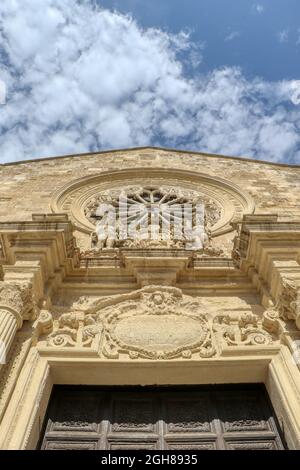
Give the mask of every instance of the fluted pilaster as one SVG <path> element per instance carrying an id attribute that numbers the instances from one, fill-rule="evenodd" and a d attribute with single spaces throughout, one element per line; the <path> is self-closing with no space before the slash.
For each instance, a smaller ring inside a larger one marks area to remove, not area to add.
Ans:
<path id="1" fill-rule="evenodd" d="M 29 284 L 21 284 L 4 282 L 0 282 L 0 345 L 4 347 L 6 356 L 7 355 L 15 337 L 17 330 L 22 327 L 24 316 L 32 309 L 31 290 Z"/>
<path id="2" fill-rule="evenodd" d="M 4 345 L 5 349 L 6 355 L 9 350 L 15 336 L 18 326 L 17 320 L 14 314 L 10 311 L 1 309 L 0 312 L 0 345 Z"/>

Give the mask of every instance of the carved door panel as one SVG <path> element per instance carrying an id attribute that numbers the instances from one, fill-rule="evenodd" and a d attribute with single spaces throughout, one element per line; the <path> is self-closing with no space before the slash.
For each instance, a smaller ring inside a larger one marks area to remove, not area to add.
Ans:
<path id="1" fill-rule="evenodd" d="M 179 389 L 165 388 L 115 389 L 87 387 L 55 387 L 51 399 L 45 422 L 44 432 L 41 441 L 41 448 L 49 450 L 94 450 L 98 449 L 121 450 L 139 449 L 154 450 L 177 450 L 252 449 L 283 449 L 284 445 L 278 428 L 276 419 L 265 390 L 262 386 L 214 387 L 183 388 Z"/>

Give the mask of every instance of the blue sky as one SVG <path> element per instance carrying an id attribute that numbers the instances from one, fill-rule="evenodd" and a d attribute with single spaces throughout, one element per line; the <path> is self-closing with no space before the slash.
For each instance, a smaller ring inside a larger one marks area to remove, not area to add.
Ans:
<path id="1" fill-rule="evenodd" d="M 115 9 L 125 14 L 129 12 L 134 16 L 143 27 L 155 27 L 177 34 L 180 30 L 190 31 L 192 40 L 204 45 L 204 59 L 198 71 L 202 73 L 208 72 L 217 67 L 238 65 L 243 68 L 245 74 L 250 77 L 259 76 L 269 80 L 296 79 L 300 77 L 300 0 L 184 0 L 103 0 L 98 3 L 107 8 Z"/>
<path id="2" fill-rule="evenodd" d="M 0 161 L 4 162 L 124 147 L 153 145 L 256 158 L 277 162 L 300 163 L 300 0 L 110 0 L 11 0 L 0 4 Z M 6 86 L 6 104 L 1 104 L 1 90 Z"/>

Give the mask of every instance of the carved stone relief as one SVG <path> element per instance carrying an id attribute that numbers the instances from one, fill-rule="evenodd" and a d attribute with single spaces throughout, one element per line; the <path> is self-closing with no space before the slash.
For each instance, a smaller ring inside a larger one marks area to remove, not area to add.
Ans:
<path id="1" fill-rule="evenodd" d="M 257 315 L 251 314 L 243 314 L 234 321 L 234 319 L 228 315 L 224 316 L 217 316 L 214 320 L 214 330 L 219 333 L 223 341 L 229 346 L 259 346 L 271 344 L 276 341 L 276 337 L 266 330 L 264 323 L 260 321 Z"/>
<path id="2" fill-rule="evenodd" d="M 224 180 L 182 170 L 167 170 L 159 168 L 147 168 L 123 170 L 100 174 L 94 177 L 88 177 L 69 183 L 54 194 L 51 205 L 54 213 L 67 213 L 77 229 L 86 234 L 90 237 L 95 230 L 95 209 L 99 202 L 103 202 L 115 205 L 120 193 L 125 191 L 129 194 L 131 203 L 148 203 L 153 200 L 156 204 L 166 204 L 183 203 L 187 201 L 202 201 L 206 208 L 208 234 L 213 238 L 232 231 L 231 223 L 241 220 L 243 215 L 252 213 L 254 209 L 254 203 L 250 196 L 237 186 Z M 94 248 L 102 249 L 103 245 L 94 235 L 91 241 Z M 141 248 L 149 248 L 144 239 L 139 242 Z M 172 246 L 180 248 L 180 240 L 173 240 Z M 159 246 L 168 249 L 168 242 Z M 127 242 L 129 249 L 132 245 L 132 239 Z M 104 241 L 106 248 L 113 248 L 110 243 L 108 247 Z M 86 251 L 89 247 L 88 245 L 81 251 Z"/>
<path id="3" fill-rule="evenodd" d="M 46 310 L 42 310 L 39 315 L 37 319 L 33 325 L 33 329 L 32 342 L 35 345 L 39 337 L 43 335 L 51 332 L 53 327 L 53 319 L 51 313 Z"/>
<path id="4" fill-rule="evenodd" d="M 131 248 L 179 248 L 202 249 L 208 247 L 211 229 L 221 218 L 222 206 L 199 192 L 178 188 L 163 186 L 146 186 L 144 187 L 124 187 L 119 190 L 107 190 L 93 196 L 86 204 L 84 211 L 86 218 L 94 225 L 101 223 L 106 233 L 106 238 L 99 239 L 96 231 L 91 234 L 91 247 L 97 249 L 120 247 Z M 118 224 L 114 221 L 107 220 L 107 213 L 99 214 L 98 210 L 101 205 L 110 206 L 114 209 L 117 220 L 126 217 L 125 224 Z M 181 227 L 184 208 L 187 212 L 187 207 L 191 208 L 190 218 L 193 225 L 193 230 L 183 232 L 177 228 Z M 202 225 L 197 228 L 197 207 L 203 208 L 204 214 Z M 140 227 L 133 237 L 128 233 L 128 229 L 132 223 Z M 148 237 L 144 229 L 142 230 L 143 223 L 146 224 L 146 232 L 151 228 L 152 236 Z M 108 236 L 112 228 L 115 239 Z M 164 230 L 168 227 L 168 236 L 164 236 Z M 119 206 L 121 196 L 123 200 L 123 206 Z M 153 219 L 154 208 L 156 213 L 155 222 Z M 151 207 L 153 211 L 151 215 L 150 211 Z M 109 223 L 116 227 L 110 226 Z"/>
<path id="5" fill-rule="evenodd" d="M 189 302 L 184 300 L 181 292 L 173 289 L 152 291 L 146 288 L 141 294 L 140 301 L 126 301 L 116 306 L 113 310 L 108 307 L 102 311 L 102 315 L 106 339 L 106 343 L 103 350 L 105 357 L 116 358 L 122 353 L 128 354 L 131 359 L 141 358 L 150 359 L 172 359 L 178 357 L 189 358 L 196 353 L 201 357 L 211 357 L 215 355 L 216 351 L 212 341 L 211 331 L 207 315 L 199 314 L 197 310 L 198 305 L 193 300 Z"/>
<path id="6" fill-rule="evenodd" d="M 68 313 L 61 316 L 58 322 L 58 328 L 55 328 L 53 332 L 49 334 L 47 342 L 49 346 L 60 347 L 71 347 L 69 346 L 86 347 L 91 346 L 94 339 L 101 334 L 102 330 L 101 323 L 97 323 L 95 318 L 90 315 L 85 315 L 82 313 Z"/>
<path id="7" fill-rule="evenodd" d="M 206 310 L 200 299 L 184 295 L 180 289 L 166 286 L 148 286 L 128 294 L 117 295 L 96 300 L 83 311 L 75 311 L 63 314 L 53 322 L 53 331 L 47 334 L 46 338 L 41 338 L 49 347 L 62 348 L 76 347 L 83 348 L 91 347 L 98 351 L 100 355 L 110 359 L 117 359 L 121 357 L 128 357 L 132 359 L 168 360 L 172 359 L 209 358 L 216 357 L 224 347 L 249 346 L 262 346 L 276 343 L 279 339 L 277 323 L 278 319 L 272 316 L 272 312 L 267 311 L 263 318 L 253 314 L 227 314 L 214 316 Z M 52 325 L 45 313 L 45 324 Z"/>
<path id="8" fill-rule="evenodd" d="M 282 280 L 282 287 L 281 294 L 279 298 L 279 306 L 278 306 L 281 318 L 285 320 L 295 320 L 296 325 L 299 330 L 300 328 L 300 286 L 296 282 L 291 279 L 284 277 Z"/>

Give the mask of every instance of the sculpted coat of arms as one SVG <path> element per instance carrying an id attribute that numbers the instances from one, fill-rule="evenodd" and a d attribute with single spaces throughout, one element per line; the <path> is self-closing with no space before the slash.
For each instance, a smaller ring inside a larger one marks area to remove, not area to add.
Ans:
<path id="1" fill-rule="evenodd" d="M 242 314 L 235 318 L 233 316 L 208 313 L 200 298 L 196 298 L 183 294 L 181 290 L 175 287 L 151 285 L 130 293 L 111 296 L 96 300 L 79 311 L 81 300 L 73 312 L 63 314 L 49 326 L 49 314 L 44 312 L 39 321 L 47 326 L 46 342 L 48 346 L 58 348 L 74 347 L 81 348 L 94 348 L 100 356 L 110 359 L 128 358 L 137 359 L 162 360 L 200 358 L 211 358 L 220 353 L 223 347 L 258 346 L 272 344 L 277 341 L 277 332 L 274 328 L 276 321 L 267 316 L 260 318 L 252 314 Z"/>

